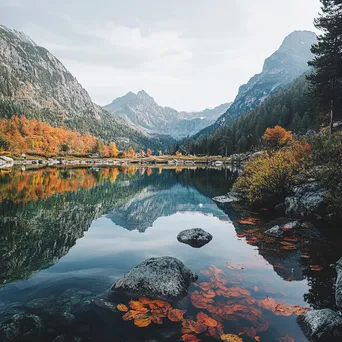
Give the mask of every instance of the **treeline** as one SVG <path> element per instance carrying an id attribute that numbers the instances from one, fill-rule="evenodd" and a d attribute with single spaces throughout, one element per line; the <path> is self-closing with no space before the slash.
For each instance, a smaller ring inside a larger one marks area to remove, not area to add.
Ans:
<path id="1" fill-rule="evenodd" d="M 261 138 L 267 128 L 278 125 L 298 134 L 304 134 L 310 129 L 318 129 L 320 121 L 317 114 L 318 110 L 315 106 L 309 94 L 309 84 L 306 80 L 306 76 L 303 75 L 285 89 L 267 99 L 260 105 L 251 111 L 246 115 L 242 115 L 230 124 L 222 126 L 211 135 L 187 139 L 183 143 L 181 149 L 190 154 L 205 154 L 216 155 L 221 154 L 226 156 L 251 150 L 260 143 Z"/>
<path id="2" fill-rule="evenodd" d="M 8 119 L 0 119 L 0 151 L 4 151 L 9 152 L 15 155 L 29 154 L 49 157 L 54 156 L 64 156 L 68 155 L 81 156 L 85 156 L 91 153 L 95 153 L 103 157 L 126 157 L 133 158 L 137 155 L 134 149 L 130 147 L 125 151 L 119 151 L 114 141 L 107 144 L 102 140 L 88 133 L 84 134 L 62 127 L 54 127 L 45 122 L 40 121 L 36 119 L 29 119 L 24 116 L 20 116 L 15 115 Z M 152 151 L 148 148 L 147 155 L 151 155 Z"/>

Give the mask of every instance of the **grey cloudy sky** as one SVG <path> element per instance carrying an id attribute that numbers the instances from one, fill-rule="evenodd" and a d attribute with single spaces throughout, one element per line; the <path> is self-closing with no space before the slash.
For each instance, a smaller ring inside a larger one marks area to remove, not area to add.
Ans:
<path id="1" fill-rule="evenodd" d="M 173 107 L 179 110 L 197 110 L 215 106 L 233 100 L 237 93 L 238 87 L 256 73 L 261 71 L 264 59 L 277 49 L 286 35 L 295 30 L 314 30 L 313 19 L 319 11 L 320 5 L 319 0 L 149 0 L 0 0 L 0 23 L 25 32 L 38 44 L 48 49 L 63 63 L 88 91 L 95 102 L 102 105 L 106 104 L 130 91 L 146 90 L 161 105 Z"/>

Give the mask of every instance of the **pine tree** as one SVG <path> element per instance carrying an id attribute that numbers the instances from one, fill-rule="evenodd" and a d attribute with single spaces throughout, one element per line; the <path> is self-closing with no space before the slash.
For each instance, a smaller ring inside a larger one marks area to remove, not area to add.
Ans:
<path id="1" fill-rule="evenodd" d="M 316 55 L 313 60 L 309 62 L 309 65 L 314 67 L 314 72 L 307 77 L 311 84 L 311 92 L 314 97 L 319 100 L 321 109 L 325 111 L 330 111 L 330 129 L 332 130 L 334 121 L 337 115 L 341 114 L 342 94 L 342 0 L 320 0 L 322 4 L 321 12 L 318 18 L 314 20 L 315 27 L 323 31 L 318 37 L 318 42 L 312 46 L 311 52 Z"/>

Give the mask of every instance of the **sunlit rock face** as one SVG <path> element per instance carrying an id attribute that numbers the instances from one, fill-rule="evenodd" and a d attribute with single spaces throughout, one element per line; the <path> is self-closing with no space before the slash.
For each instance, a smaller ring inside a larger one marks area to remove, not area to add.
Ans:
<path id="1" fill-rule="evenodd" d="M 234 118 L 247 113 L 258 105 L 262 103 L 265 99 L 293 81 L 298 77 L 308 70 L 308 66 L 307 62 L 313 58 L 311 51 L 311 45 L 317 41 L 316 33 L 308 31 L 294 31 L 285 38 L 279 49 L 266 59 L 261 73 L 255 75 L 249 80 L 247 84 L 240 86 L 238 94 L 229 109 L 212 125 L 198 133 L 202 135 L 212 132 L 222 125 L 231 122 Z"/>
<path id="2" fill-rule="evenodd" d="M 163 299 L 169 301 L 180 299 L 186 295 L 188 289 L 192 282 L 196 281 L 198 277 L 180 261 L 171 257 L 159 257 L 157 258 L 151 258 L 146 260 L 134 268 L 115 283 L 112 288 L 113 291 L 120 292 L 137 296 L 145 296 L 153 298 Z"/>

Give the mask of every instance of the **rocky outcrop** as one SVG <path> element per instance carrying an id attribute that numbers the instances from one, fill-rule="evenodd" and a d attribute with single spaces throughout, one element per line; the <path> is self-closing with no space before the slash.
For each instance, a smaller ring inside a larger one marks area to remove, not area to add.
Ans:
<path id="1" fill-rule="evenodd" d="M 217 196 L 213 198 L 212 197 L 213 201 L 220 203 L 228 203 L 240 201 L 239 200 L 238 194 L 232 191 L 227 194 L 222 196 Z"/>
<path id="2" fill-rule="evenodd" d="M 42 336 L 44 328 L 42 320 L 38 316 L 29 314 L 17 314 L 6 320 L 0 323 L 0 340 L 3 342 L 24 342 L 35 341 L 39 340 Z"/>
<path id="3" fill-rule="evenodd" d="M 337 307 L 342 310 L 342 257 L 337 263 L 336 267 L 337 275 L 336 288 L 335 292 L 336 302 Z"/>
<path id="4" fill-rule="evenodd" d="M 342 338 L 342 317 L 337 313 L 330 309 L 323 309 L 321 310 L 316 310 L 310 311 L 298 317 L 298 322 L 303 332 L 308 339 L 313 342 L 340 342 Z"/>
<path id="5" fill-rule="evenodd" d="M 112 287 L 113 291 L 122 293 L 133 296 L 144 296 L 161 299 L 169 301 L 180 299 L 185 296 L 191 283 L 197 280 L 198 276 L 189 269 L 180 261 L 171 257 L 159 257 L 155 258 L 151 258 L 146 260 L 134 268 L 117 281 Z"/>
<path id="6" fill-rule="evenodd" d="M 280 237 L 282 236 L 284 232 L 280 226 L 279 225 L 275 225 L 275 226 L 265 231 L 265 234 L 273 237 Z"/>
<path id="7" fill-rule="evenodd" d="M 307 61 L 312 59 L 312 54 L 310 50 L 312 44 L 316 42 L 317 38 L 315 32 L 305 31 L 295 31 L 286 37 L 279 49 L 266 59 L 261 73 L 255 75 L 249 80 L 247 84 L 240 86 L 238 94 L 231 106 L 215 123 L 198 133 L 199 136 L 207 134 L 216 130 L 221 126 L 229 123 L 243 113 L 247 113 L 254 108 L 261 104 L 267 98 L 296 79 L 298 77 L 308 70 Z"/>
<path id="8" fill-rule="evenodd" d="M 308 183 L 296 186 L 292 189 L 293 195 L 286 198 L 285 201 L 285 211 L 287 216 L 307 217 L 317 215 L 324 215 L 327 206 L 326 197 L 325 197 L 328 191 L 324 188 L 317 182 Z"/>
<path id="9" fill-rule="evenodd" d="M 190 245 L 191 247 L 198 248 L 202 247 L 208 243 L 212 240 L 213 236 L 209 233 L 200 228 L 194 228 L 192 229 L 184 230 L 178 234 L 177 239 L 180 242 Z"/>

